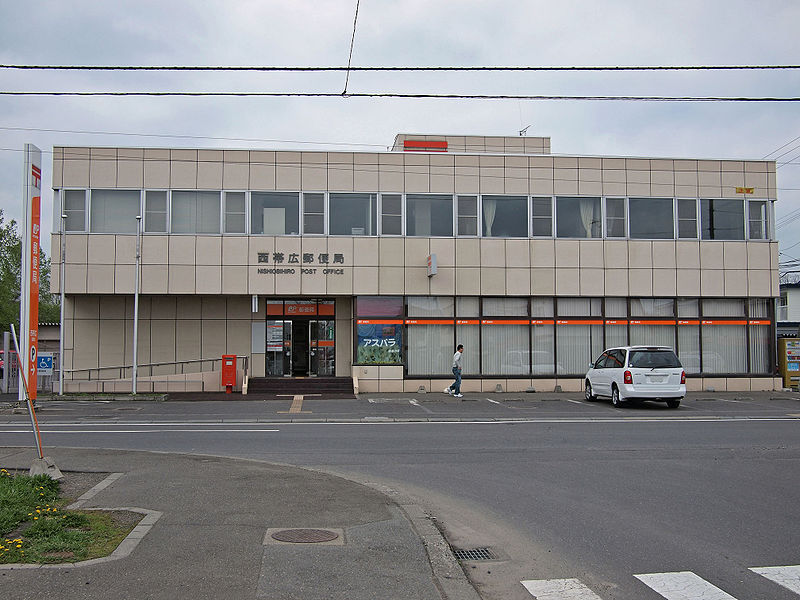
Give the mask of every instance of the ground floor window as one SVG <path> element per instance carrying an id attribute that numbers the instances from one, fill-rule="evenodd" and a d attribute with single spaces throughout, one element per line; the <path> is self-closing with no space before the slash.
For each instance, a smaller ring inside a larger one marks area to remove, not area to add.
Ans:
<path id="1" fill-rule="evenodd" d="M 464 344 L 463 371 L 464 376 L 507 377 L 583 376 L 590 364 L 607 347 L 630 345 L 668 346 L 674 348 L 688 375 L 770 375 L 775 366 L 773 299 L 624 298 L 430 297 L 374 297 L 356 297 L 355 342 L 355 364 L 404 365 L 407 377 L 450 376 L 455 346 Z"/>

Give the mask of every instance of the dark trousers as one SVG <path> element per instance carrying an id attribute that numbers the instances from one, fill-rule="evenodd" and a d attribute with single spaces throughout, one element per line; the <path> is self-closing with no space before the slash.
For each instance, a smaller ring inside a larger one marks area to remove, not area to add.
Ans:
<path id="1" fill-rule="evenodd" d="M 457 367 L 453 367 L 452 369 L 455 379 L 454 383 L 449 388 L 452 389 L 454 394 L 460 394 L 461 378 L 461 370 Z"/>

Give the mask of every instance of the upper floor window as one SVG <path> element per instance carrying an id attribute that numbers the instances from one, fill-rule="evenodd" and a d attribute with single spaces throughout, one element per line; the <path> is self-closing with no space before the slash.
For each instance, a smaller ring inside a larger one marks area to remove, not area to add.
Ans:
<path id="1" fill-rule="evenodd" d="M 556 197 L 556 206 L 557 238 L 602 238 L 601 225 L 600 197 Z"/>
<path id="2" fill-rule="evenodd" d="M 694 199 L 678 199 L 677 203 L 678 211 L 678 238 L 697 238 L 697 201 Z"/>
<path id="3" fill-rule="evenodd" d="M 532 234 L 536 237 L 552 237 L 552 219 L 553 213 L 551 197 L 534 197 L 532 200 Z"/>
<path id="4" fill-rule="evenodd" d="M 324 193 L 303 193 L 303 233 L 310 234 L 324 234 Z"/>
<path id="5" fill-rule="evenodd" d="M 220 234 L 220 191 L 173 191 L 171 207 L 171 229 L 173 233 Z"/>
<path id="6" fill-rule="evenodd" d="M 365 193 L 331 193 L 329 197 L 329 209 L 330 213 L 329 232 L 332 235 L 360 236 L 377 234 L 377 195 Z"/>
<path id="7" fill-rule="evenodd" d="M 402 235 L 402 197 L 398 194 L 381 194 L 381 235 Z"/>
<path id="8" fill-rule="evenodd" d="M 623 238 L 627 236 L 626 227 L 626 218 L 625 198 L 606 198 L 606 236 L 610 238 Z"/>
<path id="9" fill-rule="evenodd" d="M 471 195 L 459 195 L 457 207 L 458 211 L 458 216 L 457 223 L 459 236 L 478 236 L 478 200 L 477 196 Z"/>
<path id="10" fill-rule="evenodd" d="M 140 214 L 140 200 L 141 194 L 139 190 L 107 190 L 95 189 L 91 191 L 90 206 L 90 231 L 100 233 L 137 233 L 137 218 Z"/>
<path id="11" fill-rule="evenodd" d="M 766 201 L 762 200 L 752 200 L 748 202 L 749 239 L 763 240 L 768 238 L 768 220 L 767 215 L 768 205 Z"/>
<path id="12" fill-rule="evenodd" d="M 300 233 L 299 224 L 299 194 L 295 192 L 251 192 L 251 234 L 283 235 L 295 235 Z"/>
<path id="13" fill-rule="evenodd" d="M 245 192 L 225 192 L 224 233 L 245 233 L 246 221 L 246 196 Z"/>
<path id="14" fill-rule="evenodd" d="M 70 232 L 82 232 L 86 230 L 86 190 L 64 190 L 62 194 L 64 205 L 64 215 L 66 215 L 65 226 L 65 231 Z"/>
<path id="15" fill-rule="evenodd" d="M 701 239 L 738 240 L 744 240 L 744 204 L 742 200 L 734 199 L 701 199 Z"/>
<path id="16" fill-rule="evenodd" d="M 527 196 L 501 196 L 483 195 L 482 199 L 483 221 L 483 233 L 485 237 L 528 237 L 528 231 Z"/>
<path id="17" fill-rule="evenodd" d="M 410 236 L 438 236 L 447 237 L 453 235 L 453 197 L 448 195 L 435 195 L 407 194 L 406 199 L 406 234 Z"/>
<path id="18" fill-rule="evenodd" d="M 630 238 L 637 239 L 674 239 L 674 211 L 672 198 L 629 198 L 629 207 Z"/>
<path id="19" fill-rule="evenodd" d="M 168 229 L 167 191 L 149 191 L 145 191 L 145 216 L 144 231 L 150 233 L 166 233 Z"/>

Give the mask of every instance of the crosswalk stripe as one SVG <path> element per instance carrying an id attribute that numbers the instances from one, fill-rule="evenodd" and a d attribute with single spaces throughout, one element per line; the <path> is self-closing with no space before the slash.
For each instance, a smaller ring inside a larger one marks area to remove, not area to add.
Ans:
<path id="1" fill-rule="evenodd" d="M 783 566 L 773 567 L 751 568 L 750 570 L 780 585 L 793 592 L 800 594 L 800 564 L 793 566 Z"/>
<path id="2" fill-rule="evenodd" d="M 577 579 L 549 579 L 547 580 L 531 580 L 521 581 L 521 584 L 538 600 L 603 600 Z"/>
<path id="3" fill-rule="evenodd" d="M 705 600 L 736 600 L 735 598 L 690 571 L 683 572 L 642 574 L 633 576 L 668 600 L 695 600 L 701 598 Z"/>

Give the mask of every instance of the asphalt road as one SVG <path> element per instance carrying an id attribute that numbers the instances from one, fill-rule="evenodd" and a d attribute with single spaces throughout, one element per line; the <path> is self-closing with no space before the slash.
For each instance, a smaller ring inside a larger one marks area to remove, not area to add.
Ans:
<path id="1" fill-rule="evenodd" d="M 620 410 L 605 403 L 585 403 L 579 395 L 476 395 L 463 403 L 441 395 L 375 395 L 354 400 L 304 400 L 301 408 L 290 401 L 254 402 L 107 403 L 46 402 L 39 413 L 45 445 L 188 452 L 252 458 L 320 469 L 370 483 L 383 490 L 413 498 L 438 516 L 451 544 L 459 548 L 488 547 L 497 560 L 466 562 L 466 570 L 484 599 L 527 600 L 534 595 L 520 582 L 575 578 L 605 600 L 657 600 L 663 597 L 634 575 L 690 571 L 731 596 L 701 596 L 718 598 L 796 600 L 799 596 L 753 572 L 752 567 L 800 565 L 800 397 L 796 394 L 702 394 L 690 395 L 677 411 L 652 403 Z M 24 445 L 32 442 L 26 415 L 0 410 L 1 445 Z"/>

